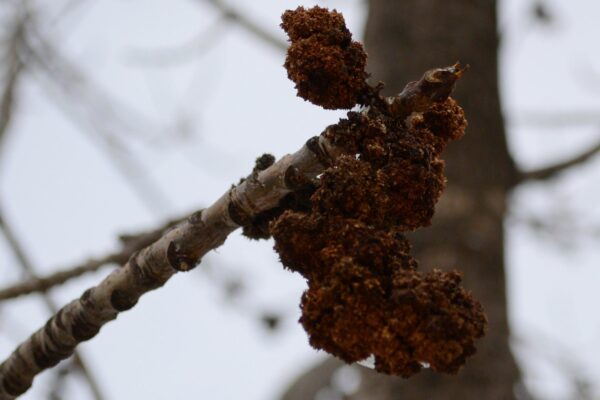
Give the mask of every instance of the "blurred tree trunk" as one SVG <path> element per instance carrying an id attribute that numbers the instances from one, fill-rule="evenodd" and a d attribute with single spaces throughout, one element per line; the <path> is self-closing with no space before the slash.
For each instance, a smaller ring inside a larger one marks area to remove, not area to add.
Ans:
<path id="1" fill-rule="evenodd" d="M 507 194 L 516 183 L 516 171 L 507 147 L 498 91 L 498 39 L 496 19 L 496 2 L 492 0 L 371 0 L 365 38 L 372 77 L 386 83 L 386 93 L 397 93 L 408 81 L 418 79 L 424 71 L 432 67 L 449 65 L 457 61 L 470 64 L 471 68 L 460 82 L 454 95 L 465 110 L 469 124 L 466 137 L 451 146 L 444 154 L 449 185 L 436 211 L 433 225 L 412 235 L 413 252 L 423 268 L 457 268 L 464 272 L 465 284 L 483 302 L 489 321 L 488 334 L 478 344 L 478 354 L 469 360 L 458 376 L 446 376 L 425 371 L 407 380 L 377 374 L 362 368 L 362 384 L 358 392 L 347 398 L 355 400 L 424 399 L 471 399 L 502 400 L 515 398 L 513 389 L 519 378 L 519 372 L 509 348 L 509 332 L 505 292 L 503 224 Z M 284 396 L 285 400 L 313 399 L 316 392 L 329 383 L 335 361 L 328 361 L 298 379 Z"/>

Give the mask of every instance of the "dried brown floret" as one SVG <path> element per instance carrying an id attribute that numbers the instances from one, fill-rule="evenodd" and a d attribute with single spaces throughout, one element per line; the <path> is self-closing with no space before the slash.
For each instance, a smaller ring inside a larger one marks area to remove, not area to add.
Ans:
<path id="1" fill-rule="evenodd" d="M 387 184 L 390 207 L 388 211 L 389 218 L 402 230 L 413 230 L 419 227 L 428 226 L 434 213 L 435 205 L 441 194 L 445 184 L 445 178 L 443 174 L 443 161 L 435 160 L 430 164 L 423 165 L 404 160 L 399 160 L 389 164 L 381 170 Z"/>
<path id="2" fill-rule="evenodd" d="M 380 225 L 385 217 L 385 211 L 388 207 L 388 198 L 383 183 L 378 180 L 374 170 L 369 163 L 358 160 L 351 156 L 342 156 L 336 162 L 335 166 L 329 169 L 322 175 L 320 187 L 311 198 L 315 212 L 331 215 L 339 215 L 360 220 L 375 225 Z"/>
<path id="3" fill-rule="evenodd" d="M 474 340 L 483 335 L 486 322 L 481 306 L 460 285 L 460 276 L 456 273 L 435 272 L 423 275 L 416 271 L 417 263 L 409 254 L 409 244 L 400 232 L 428 225 L 445 184 L 444 163 L 439 157 L 447 142 L 462 137 L 466 124 L 462 110 L 453 100 L 447 99 L 409 116 L 408 120 L 399 119 L 385 110 L 374 107 L 363 113 L 348 113 L 348 119 L 328 128 L 325 133 L 327 140 L 345 149 L 350 155 L 340 157 L 321 176 L 320 185 L 311 197 L 312 210 L 300 213 L 285 212 L 270 227 L 283 264 L 307 278 L 309 287 L 302 299 L 302 323 L 314 347 L 325 350 L 348 362 L 355 362 L 374 354 L 377 371 L 408 377 L 419 371 L 424 364 L 436 371 L 454 373 L 475 350 Z"/>
<path id="4" fill-rule="evenodd" d="M 447 142 L 453 140 L 457 140 L 463 136 L 467 125 L 463 109 L 458 105 L 454 99 L 448 97 L 444 102 L 438 103 L 434 103 L 427 111 L 423 113 L 423 124 L 437 136 Z"/>
<path id="5" fill-rule="evenodd" d="M 435 146 L 436 152 L 440 153 L 445 147 L 448 142 L 461 138 L 464 134 L 467 124 L 463 109 L 458 105 L 454 99 L 449 98 L 442 102 L 433 104 L 429 109 L 422 113 L 415 114 L 409 118 L 408 124 L 414 135 L 427 136 L 432 135 L 430 142 Z"/>
<path id="6" fill-rule="evenodd" d="M 430 164 L 413 162 L 409 159 L 394 160 L 380 169 L 375 169 L 367 162 L 355 159 L 349 156 L 343 156 L 336 162 L 335 166 L 327 170 L 321 178 L 321 185 L 311 198 L 314 212 L 330 215 L 338 215 L 359 220 L 374 226 L 394 226 L 400 230 L 406 231 L 429 225 L 434 212 L 434 207 L 444 187 L 443 162 L 435 158 Z"/>
<path id="7" fill-rule="evenodd" d="M 314 191 L 314 187 L 305 184 L 302 188 L 290 193 L 282 199 L 277 207 L 260 213 L 242 226 L 244 236 L 255 240 L 271 238 L 270 226 L 271 222 L 277 219 L 285 210 L 289 210 L 305 212 L 309 211 L 311 207 L 310 197 Z"/>
<path id="8" fill-rule="evenodd" d="M 444 187 L 443 161 L 438 157 L 446 142 L 462 135 L 465 124 L 461 109 L 452 101 L 445 101 L 411 117 L 408 124 L 375 109 L 365 113 L 349 113 L 349 118 L 327 129 L 325 135 L 328 140 L 343 147 L 352 155 L 342 156 L 322 174 L 319 186 L 312 196 L 310 212 L 284 212 L 270 227 L 283 264 L 292 270 L 301 273 L 308 281 L 308 289 L 301 300 L 302 316 L 300 321 L 309 335 L 311 345 L 329 352 L 348 362 L 359 361 L 373 354 L 376 370 L 406 377 L 417 373 L 425 364 L 440 372 L 455 373 L 475 351 L 474 340 L 483 335 L 486 321 L 481 307 L 461 285 L 458 273 L 444 273 L 437 271 L 424 275 L 416 271 L 417 263 L 409 254 L 409 244 L 400 232 L 429 224 L 437 201 Z"/>
<path id="9" fill-rule="evenodd" d="M 339 147 L 349 154 L 357 154 L 362 153 L 363 139 L 367 130 L 372 123 L 373 129 L 377 129 L 378 123 L 363 113 L 351 112 L 347 112 L 347 118 L 338 120 L 339 122 L 326 128 L 325 132 L 323 133 L 327 140 Z M 385 125 L 379 129 L 379 138 L 385 137 Z"/>
<path id="10" fill-rule="evenodd" d="M 460 286 L 461 276 L 457 271 L 447 272 L 435 270 L 425 275 L 419 280 L 418 285 L 413 285 L 411 296 L 401 297 L 395 301 L 400 306 L 410 304 L 419 315 L 415 330 L 407 337 L 407 343 L 414 348 L 414 354 L 415 358 L 430 365 L 431 369 L 435 371 L 454 373 L 465 363 L 467 357 L 475 353 L 474 340 L 484 335 L 487 321 L 481 305 L 474 299 L 470 293 Z M 407 272 L 399 272 L 394 279 L 394 287 L 405 285 Z"/>
<path id="11" fill-rule="evenodd" d="M 284 209 L 277 207 L 258 214 L 253 220 L 242 227 L 242 234 L 250 239 L 258 240 L 263 239 L 267 239 L 271 236 L 269 228 L 270 223 L 279 216 L 280 216 Z"/>
<path id="12" fill-rule="evenodd" d="M 265 153 L 259 157 L 255 160 L 255 165 L 253 169 L 253 173 L 257 173 L 266 169 L 271 166 L 275 161 L 275 157 L 271 154 Z"/>
<path id="13" fill-rule="evenodd" d="M 326 8 L 316 6 L 307 10 L 303 7 L 299 7 L 295 10 L 288 10 L 283 13 L 281 26 L 288 35 L 291 41 L 309 38 L 314 35 L 323 35 L 323 41 L 329 44 L 342 45 L 346 46 L 350 44 L 352 35 L 345 25 L 345 21 L 343 15 L 334 10 L 330 11 Z"/>
<path id="14" fill-rule="evenodd" d="M 467 291 L 460 287 L 460 277 L 456 272 L 446 273 L 435 271 L 425 276 L 413 270 L 398 270 L 390 276 L 374 274 L 370 269 L 352 261 L 352 257 L 344 257 L 329 267 L 331 273 L 320 280 L 309 281 L 309 287 L 302 299 L 302 316 L 300 321 L 309 335 L 311 345 L 331 353 L 348 362 L 358 361 L 374 355 L 376 369 L 381 372 L 408 377 L 419 371 L 424 364 L 439 372 L 456 373 L 467 357 L 475 353 L 474 340 L 484 334 L 485 317 L 480 306 Z"/>
<path id="15" fill-rule="evenodd" d="M 344 18 L 336 11 L 330 12 L 326 8 L 314 7 L 308 10 L 300 7 L 294 11 L 286 11 L 282 17 L 283 21 L 282 26 L 289 36 L 292 43 L 288 51 L 284 66 L 288 72 L 288 77 L 295 83 L 299 96 L 327 109 L 349 109 L 369 96 L 371 90 L 366 82 L 367 75 L 365 71 L 366 63 L 366 54 L 360 43 L 351 41 L 351 35 L 345 26 Z"/>
<path id="16" fill-rule="evenodd" d="M 375 272 L 392 271 L 399 269 L 415 269 L 417 265 L 415 260 L 408 255 L 410 245 L 404 236 L 395 230 L 381 230 L 360 221 L 334 216 L 328 216 L 316 213 L 303 213 L 286 211 L 271 225 L 271 232 L 275 240 L 275 249 L 279 254 L 282 262 L 287 268 L 300 273 L 308 280 L 326 274 L 330 274 L 329 265 L 343 257 L 351 256 L 355 260 Z"/>
<path id="17" fill-rule="evenodd" d="M 318 187 L 304 192 L 312 195 L 302 209 L 292 209 L 261 220 L 261 232 L 267 233 L 265 222 L 272 219 L 269 229 L 282 262 L 286 267 L 303 275 L 308 280 L 308 288 L 302 298 L 302 323 L 313 346 L 327 351 L 348 362 L 355 362 L 374 355 L 377 371 L 408 377 L 428 365 L 435 371 L 455 373 L 475 350 L 474 341 L 484 333 L 486 322 L 481 306 L 460 284 L 460 274 L 435 271 L 424 275 L 417 271 L 417 262 L 409 255 L 410 245 L 402 233 L 429 224 L 437 201 L 445 185 L 444 164 L 439 155 L 449 141 L 462 137 L 466 124 L 462 110 L 448 95 L 463 71 L 458 65 L 429 71 L 420 80 L 407 85 L 401 96 L 392 101 L 380 98 L 377 88 L 370 88 L 365 82 L 366 56 L 360 44 L 353 42 L 340 14 L 318 7 L 307 10 L 301 7 L 283 14 L 283 26 L 292 41 L 285 65 L 301 97 L 327 108 L 349 108 L 358 102 L 370 106 L 361 113 L 350 112 L 347 119 L 327 128 L 323 135 L 326 140 L 347 153 L 334 161 L 318 158 L 321 163 L 330 166 L 320 175 Z M 293 181 L 286 172 L 286 182 Z"/>
<path id="18" fill-rule="evenodd" d="M 355 362 L 367 358 L 372 352 L 372 344 L 376 342 L 375 336 L 379 328 L 385 325 L 379 306 L 384 303 L 385 290 L 381 287 L 380 282 L 368 269 L 353 263 L 349 257 L 340 259 L 336 264 L 329 266 L 331 270 L 330 279 L 309 283 L 309 288 L 303 295 L 301 304 L 302 314 L 300 321 L 309 335 L 309 339 L 312 346 L 318 349 L 322 349 L 348 362 Z"/>
<path id="19" fill-rule="evenodd" d="M 443 163 L 438 157 L 437 138 L 422 121 L 418 128 L 407 129 L 386 115 L 361 115 L 350 112 L 349 119 L 327 129 L 326 137 L 334 143 L 344 145 L 349 152 L 355 152 L 359 156 L 357 161 L 340 158 L 335 168 L 327 171 L 323 174 L 321 187 L 313 197 L 313 202 L 323 212 L 337 212 L 355 218 L 368 218 L 371 224 L 380 224 L 383 220 L 402 230 L 413 230 L 419 227 L 429 225 L 434 211 L 434 207 L 444 187 Z M 443 122 L 443 114 L 431 113 L 441 118 L 433 121 Z"/>

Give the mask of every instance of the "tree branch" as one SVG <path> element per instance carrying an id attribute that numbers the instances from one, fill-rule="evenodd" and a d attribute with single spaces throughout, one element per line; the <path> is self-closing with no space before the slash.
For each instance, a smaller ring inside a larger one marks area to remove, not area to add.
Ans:
<path id="1" fill-rule="evenodd" d="M 121 256 L 124 252 L 119 253 L 114 253 L 104 257 L 96 259 L 92 259 L 80 265 L 71 268 L 65 269 L 59 271 L 43 277 L 35 277 L 0 290 L 0 301 L 17 298 L 26 295 L 37 292 L 43 293 L 54 287 L 62 284 L 72 279 L 87 273 L 95 271 L 101 267 L 108 264 L 120 263 Z"/>
<path id="2" fill-rule="evenodd" d="M 99 284 L 85 291 L 82 296 L 65 306 L 40 329 L 21 344 L 0 366 L 0 400 L 13 399 L 28 390 L 36 375 L 73 354 L 77 345 L 95 336 L 103 325 L 116 318 L 119 313 L 132 308 L 143 294 L 162 286 L 178 271 L 187 271 L 195 267 L 206 253 L 224 243 L 228 235 L 245 223 L 252 222 L 260 214 L 278 207 L 284 196 L 304 186 L 306 182 L 318 183 L 318 176 L 340 156 L 344 154 L 343 143 L 337 146 L 326 139 L 327 129 L 321 136 L 312 138 L 296 153 L 285 156 L 273 165 L 261 171 L 256 170 L 246 179 L 229 190 L 211 206 L 195 213 L 166 232 L 153 244 L 132 255 L 124 267 L 114 271 Z M 431 86 L 451 86 L 456 80 L 456 68 L 439 69 L 439 74 L 426 73 L 418 83 L 412 83 L 412 89 L 401 93 L 400 97 L 410 94 L 412 98 L 405 102 L 401 101 L 403 111 L 408 104 L 415 104 L 416 109 L 424 106 L 422 99 L 429 96 L 432 104 L 440 90 L 430 91 Z M 391 98 L 386 104 L 394 104 Z"/>
<path id="3" fill-rule="evenodd" d="M 15 91 L 23 71 L 24 67 L 19 55 L 19 49 L 22 43 L 25 23 L 25 17 L 21 17 L 16 24 L 8 40 L 7 53 L 6 57 L 8 58 L 7 65 L 7 73 L 6 80 L 2 94 L 0 97 L 0 144 L 2 144 L 12 118 L 15 99 Z"/>
<path id="4" fill-rule="evenodd" d="M 86 291 L 81 297 L 64 307 L 41 329 L 24 342 L 0 367 L 0 399 L 12 399 L 26 391 L 37 374 L 71 355 L 78 344 L 95 336 L 104 324 L 116 318 L 117 314 L 134 306 L 142 294 L 162 286 L 175 272 L 190 270 L 209 251 L 221 245 L 229 234 L 239 227 L 230 214 L 232 210 L 251 217 L 277 206 L 280 199 L 293 190 L 286 185 L 286 171 L 301 171 L 305 178 L 313 180 L 324 168 L 315 152 L 305 146 L 293 155 L 285 157 L 273 166 L 259 174 L 256 180 L 247 180 L 227 192 L 211 207 L 193 214 L 186 220 L 173 228 L 152 245 L 133 255 L 124 267 L 114 271 L 97 286 Z M 321 156 L 327 155 L 330 160 L 338 154 L 337 149 L 332 148 L 321 138 L 310 143 L 317 143 Z"/>
<path id="5" fill-rule="evenodd" d="M 54 269 L 58 271 L 44 277 L 34 277 L 30 279 L 0 290 L 0 301 L 11 299 L 37 292 L 45 292 L 51 288 L 62 284 L 72 279 L 87 273 L 96 271 L 101 267 L 108 264 L 114 264 L 121 265 L 125 264 L 132 254 L 149 245 L 160 238 L 163 232 L 177 223 L 182 221 L 182 219 L 177 219 L 169 222 L 157 229 L 139 234 L 130 236 L 121 236 L 121 241 L 123 245 L 121 250 L 101 257 L 88 260 L 78 265 L 63 269 Z"/>
<path id="6" fill-rule="evenodd" d="M 576 126 L 584 126 L 597 125 L 600 121 L 600 110 L 576 110 L 578 111 L 556 112 L 524 111 L 512 113 L 515 115 L 509 116 L 508 123 L 520 126 L 547 129 L 559 129 L 572 128 Z"/>
<path id="7" fill-rule="evenodd" d="M 277 50 L 284 52 L 287 50 L 288 46 L 286 42 L 277 38 L 277 37 L 259 25 L 249 19 L 241 13 L 221 0 L 199 0 L 210 4 L 218 10 L 229 20 L 236 23 L 253 35 Z"/>
<path id="8" fill-rule="evenodd" d="M 26 254 L 23 248 L 14 234 L 11 228 L 7 223 L 4 217 L 2 210 L 0 210 L 0 229 L 3 233 L 9 245 L 18 261 L 20 266 L 29 277 L 35 279 L 36 277 L 35 269 Z M 79 353 L 75 351 L 71 354 L 73 355 L 73 360 L 79 368 L 86 380 L 93 395 L 96 400 L 102 400 L 103 398 L 99 387 Z M 47 309 L 53 315 L 58 309 L 57 305 L 53 302 L 51 298 L 44 294 L 43 299 Z M 2 396 L 0 391 L 0 398 Z"/>
<path id="9" fill-rule="evenodd" d="M 20 16 L 10 37 L 8 48 L 9 65 L 6 83 L 0 101 L 0 144 L 2 144 L 11 122 L 14 110 L 15 96 L 16 89 L 25 67 L 20 56 L 20 49 L 22 48 L 26 26 L 29 15 L 25 14 Z M 35 278 L 35 271 L 24 250 L 4 218 L 2 211 L 0 209 L 0 229 L 18 261 L 20 268 L 30 277 Z M 74 361 L 82 373 L 86 380 L 95 399 L 100 400 L 103 398 L 98 385 L 80 355 L 74 351 Z M 57 307 L 49 297 L 43 296 L 44 302 L 51 314 L 56 313 Z"/>
<path id="10" fill-rule="evenodd" d="M 524 171 L 519 174 L 518 182 L 521 183 L 536 180 L 544 180 L 551 179 L 570 168 L 584 163 L 600 152 L 600 140 L 598 142 L 586 150 L 575 156 L 567 160 L 539 169 L 528 171 Z"/>

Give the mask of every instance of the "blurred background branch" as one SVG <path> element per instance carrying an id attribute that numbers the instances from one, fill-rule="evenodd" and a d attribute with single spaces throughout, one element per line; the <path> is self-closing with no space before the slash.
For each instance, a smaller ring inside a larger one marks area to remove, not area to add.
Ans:
<path id="1" fill-rule="evenodd" d="M 262 26 L 254 22 L 247 16 L 243 13 L 238 11 L 235 7 L 229 5 L 224 0 L 194 0 L 200 3 L 205 3 L 211 5 L 221 13 L 223 17 L 239 26 L 256 38 L 275 49 L 284 52 L 286 51 L 288 46 L 286 42 L 276 37 L 268 31 Z"/>
<path id="2" fill-rule="evenodd" d="M 555 164 L 546 166 L 538 169 L 527 171 L 522 171 L 519 177 L 519 181 L 542 180 L 551 179 L 573 167 L 581 165 L 589 160 L 600 152 L 600 140 L 587 149 L 571 158 L 558 162 Z"/>
<path id="3" fill-rule="evenodd" d="M 20 268 L 21 268 L 27 278 L 33 279 L 37 278 L 35 270 L 24 249 L 21 245 L 9 224 L 7 222 L 0 208 L 0 228 L 6 241 L 12 250 Z M 85 378 L 93 395 L 94 399 L 99 400 L 103 399 L 100 388 L 93 375 L 82 358 L 80 351 L 75 351 L 72 356 L 74 362 Z M 54 314 L 58 311 L 58 307 L 47 293 L 41 293 L 45 305 L 50 315 Z"/>

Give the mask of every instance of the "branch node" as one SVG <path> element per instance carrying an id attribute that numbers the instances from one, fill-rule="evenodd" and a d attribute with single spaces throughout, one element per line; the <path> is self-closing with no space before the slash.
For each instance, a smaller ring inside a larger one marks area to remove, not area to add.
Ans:
<path id="1" fill-rule="evenodd" d="M 284 174 L 284 183 L 286 187 L 292 190 L 298 190 L 311 185 L 311 182 L 300 172 L 298 168 L 294 166 L 289 166 L 286 170 Z"/>
<path id="2" fill-rule="evenodd" d="M 110 298 L 111 306 L 119 312 L 125 311 L 130 309 L 136 305 L 138 301 L 137 297 L 126 291 L 118 289 L 115 289 L 112 293 Z"/>
<path id="3" fill-rule="evenodd" d="M 320 164 L 326 167 L 331 167 L 332 163 L 331 157 L 327 153 L 324 147 L 322 146 L 320 136 L 313 136 L 306 142 L 306 146 L 317 158 Z"/>
<path id="4" fill-rule="evenodd" d="M 186 272 L 194 268 L 198 260 L 190 260 L 186 255 L 181 252 L 179 247 L 176 242 L 172 242 L 168 245 L 167 252 L 167 258 L 171 266 L 175 271 L 182 272 Z"/>

